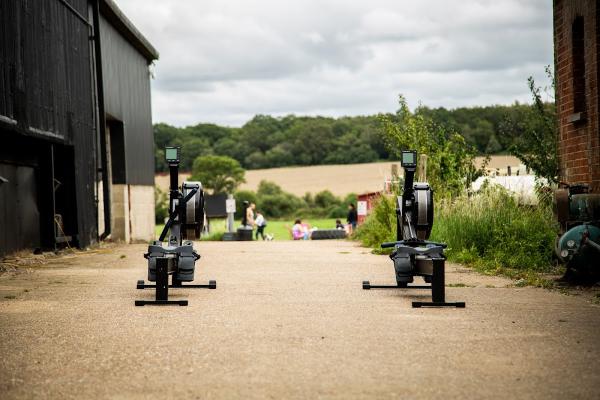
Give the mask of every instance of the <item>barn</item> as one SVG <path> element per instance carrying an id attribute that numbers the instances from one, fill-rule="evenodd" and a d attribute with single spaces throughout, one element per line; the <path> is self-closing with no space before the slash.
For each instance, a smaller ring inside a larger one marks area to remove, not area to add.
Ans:
<path id="1" fill-rule="evenodd" d="M 111 0 L 50 0 L 46 1 L 2 0 L 0 7 L 0 255 L 22 249 L 52 249 L 67 243 L 72 246 L 85 247 L 105 238 L 128 241 L 151 239 L 154 229 L 153 173 L 154 167 L 150 90 L 151 66 L 159 54 Z"/>

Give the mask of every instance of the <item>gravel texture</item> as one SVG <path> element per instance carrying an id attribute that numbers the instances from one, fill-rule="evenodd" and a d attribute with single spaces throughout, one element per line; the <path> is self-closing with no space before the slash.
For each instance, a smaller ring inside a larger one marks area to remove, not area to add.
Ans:
<path id="1" fill-rule="evenodd" d="M 386 256 L 377 256 L 349 241 L 317 241 L 313 242 L 202 242 L 196 246 L 203 256 L 197 265 L 197 284 L 216 278 L 217 290 L 193 289 L 172 291 L 172 298 L 189 299 L 189 307 L 134 307 L 134 299 L 153 298 L 152 290 L 135 290 L 136 280 L 145 277 L 144 245 L 121 245 L 48 259 L 43 263 L 10 269 L 0 276 L 0 399 L 29 398 L 117 398 L 275 398 L 412 398 L 457 398 L 600 399 L 600 307 L 589 293 L 576 296 L 532 288 L 516 288 L 506 279 L 480 275 L 460 266 L 448 265 L 447 300 L 466 301 L 466 309 L 412 309 L 411 300 L 427 300 L 427 292 L 403 292 L 399 290 L 361 290 L 361 282 L 393 283 L 393 266 Z"/>

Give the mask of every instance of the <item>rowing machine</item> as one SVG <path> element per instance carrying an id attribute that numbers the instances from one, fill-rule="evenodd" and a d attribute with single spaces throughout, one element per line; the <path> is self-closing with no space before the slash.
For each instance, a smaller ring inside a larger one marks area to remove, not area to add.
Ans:
<path id="1" fill-rule="evenodd" d="M 431 289 L 432 302 L 413 302 L 412 306 L 416 308 L 425 307 L 465 307 L 465 302 L 445 302 L 445 259 L 444 251 L 446 244 L 428 241 L 433 225 L 433 192 L 428 183 L 414 182 L 417 160 L 417 151 L 402 151 L 401 163 L 405 173 L 404 187 L 402 195 L 397 197 L 396 219 L 397 223 L 396 241 L 381 244 L 381 248 L 393 248 L 390 258 L 394 264 L 396 279 L 396 285 L 371 285 L 369 281 L 363 281 L 362 287 L 366 290 L 375 289 Z M 428 285 L 412 285 L 415 276 L 422 276 Z"/>

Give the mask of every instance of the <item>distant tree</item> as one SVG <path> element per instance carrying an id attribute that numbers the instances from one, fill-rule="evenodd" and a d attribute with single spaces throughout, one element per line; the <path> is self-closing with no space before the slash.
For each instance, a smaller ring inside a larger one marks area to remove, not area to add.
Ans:
<path id="1" fill-rule="evenodd" d="M 165 172 L 169 169 L 165 161 L 165 155 L 164 150 L 163 148 L 159 148 L 155 144 L 154 162 L 155 160 L 155 172 Z"/>
<path id="2" fill-rule="evenodd" d="M 181 158 L 180 169 L 183 171 L 191 171 L 193 167 L 193 163 L 198 156 L 210 155 L 212 151 L 209 143 L 207 139 L 195 137 L 191 137 L 190 139 L 185 141 L 181 146 Z"/>
<path id="3" fill-rule="evenodd" d="M 489 140 L 485 149 L 485 153 L 488 154 L 495 154 L 502 150 L 502 147 L 497 139 L 495 134 L 492 134 L 489 139 Z"/>
<path id="4" fill-rule="evenodd" d="M 454 131 L 436 123 L 418 108 L 414 113 L 410 111 L 404 96 L 399 97 L 400 108 L 397 114 L 397 119 L 393 120 L 385 116 L 381 118 L 385 128 L 383 134 L 389 149 L 399 157 L 402 150 L 416 150 L 420 154 L 428 155 L 427 168 L 427 178 L 436 192 L 443 197 L 452 197 L 462 193 L 465 188 L 469 187 L 472 180 L 476 178 L 477 172 L 473 165 L 475 149 L 465 142 L 464 137 Z"/>
<path id="5" fill-rule="evenodd" d="M 250 169 L 254 169 L 267 168 L 268 166 L 266 160 L 265 154 L 258 150 L 246 156 L 243 160 L 244 165 Z"/>
<path id="6" fill-rule="evenodd" d="M 279 218 L 287 216 L 299 215 L 300 210 L 305 206 L 305 202 L 300 198 L 290 193 L 284 192 L 277 194 L 266 194 L 262 196 L 259 196 L 257 206 L 267 217 Z"/>
<path id="7" fill-rule="evenodd" d="M 328 190 L 324 190 L 315 194 L 314 198 L 314 202 L 315 206 L 319 207 L 324 208 L 328 207 L 332 205 L 339 205 L 340 200 Z"/>
<path id="8" fill-rule="evenodd" d="M 293 152 L 291 149 L 288 149 L 289 145 L 283 144 L 278 144 L 272 148 L 265 153 L 265 163 L 269 168 L 280 167 L 284 166 L 289 165 L 290 161 L 294 159 Z"/>
<path id="9" fill-rule="evenodd" d="M 229 157 L 223 156 L 208 155 L 196 158 L 193 164 L 192 176 L 191 180 L 197 180 L 202 182 L 203 187 L 210 190 L 214 193 L 232 193 L 240 184 L 245 182 L 244 176 L 246 171 L 240 165 L 238 161 Z"/>
<path id="10" fill-rule="evenodd" d="M 232 129 L 229 136 L 221 138 L 212 144 L 212 149 L 214 154 L 218 155 L 222 155 L 230 157 L 242 162 L 247 152 L 246 146 L 241 139 L 242 134 L 241 130 L 237 129 Z"/>
<path id="11" fill-rule="evenodd" d="M 259 183 L 257 191 L 257 195 L 259 196 L 272 195 L 277 195 L 283 193 L 283 191 L 281 187 L 272 181 L 262 180 Z"/>
<path id="12" fill-rule="evenodd" d="M 180 132 L 179 128 L 162 123 L 158 123 L 153 126 L 155 149 L 155 168 L 157 172 L 165 172 L 169 170 L 164 158 L 164 148 L 167 146 L 171 146 L 179 144 L 178 137 Z"/>
<path id="13" fill-rule="evenodd" d="M 333 118 L 318 116 L 313 117 L 289 115 L 282 117 L 274 117 L 267 115 L 258 115 L 239 128 L 235 128 L 203 123 L 180 128 L 161 123 L 154 125 L 156 171 L 163 172 L 168 171 L 163 152 L 164 146 L 182 146 L 182 169 L 191 171 L 193 162 L 199 156 L 212 155 L 227 156 L 237 160 L 246 169 L 268 168 L 301 165 L 343 164 L 369 162 L 381 160 L 397 159 L 397 153 L 387 146 L 382 131 L 382 119 L 395 124 L 402 124 L 403 112 L 392 114 Z M 519 138 L 517 134 L 508 134 L 499 127 L 506 125 L 506 116 L 509 115 L 515 124 L 527 124 L 531 119 L 531 105 L 515 103 L 509 106 L 462 107 L 454 109 L 419 107 L 418 113 L 445 130 L 459 133 L 468 144 L 476 148 L 479 154 L 505 153 Z"/>
<path id="14" fill-rule="evenodd" d="M 503 134 L 510 138 L 511 144 L 508 150 L 516 156 L 527 166 L 535 172 L 537 176 L 545 178 L 551 183 L 556 183 L 558 179 L 558 157 L 557 153 L 558 143 L 558 132 L 555 102 L 545 102 L 542 97 L 542 87 L 537 87 L 533 77 L 529 77 L 528 84 L 534 103 L 521 112 L 508 114 L 501 127 Z M 552 86 L 543 88 L 545 93 L 551 93 L 550 89 L 555 87 L 553 74 L 551 68 L 547 65 L 546 72 Z"/>
<path id="15" fill-rule="evenodd" d="M 200 138 L 208 142 L 212 143 L 216 142 L 220 139 L 227 137 L 231 134 L 231 129 L 233 128 L 222 127 L 215 124 L 198 124 L 194 126 L 189 126 L 185 128 L 186 133 L 193 137 Z"/>
<path id="16" fill-rule="evenodd" d="M 266 115 L 256 115 L 253 119 L 247 122 L 243 127 L 243 139 L 247 147 L 253 151 L 258 151 L 263 152 L 267 151 L 270 147 L 271 142 L 270 138 L 280 130 L 280 123 L 279 119 Z"/>
<path id="17" fill-rule="evenodd" d="M 287 132 L 291 140 L 291 147 L 293 150 L 294 160 L 296 165 L 315 165 L 322 164 L 329 153 L 335 150 L 334 137 L 332 126 L 334 120 L 329 118 L 318 117 L 309 119 L 298 119 L 296 122 Z"/>
<path id="18" fill-rule="evenodd" d="M 164 148 L 165 146 L 172 145 L 173 141 L 179 136 L 180 129 L 167 124 L 162 123 L 158 123 L 154 125 L 154 137 L 155 143 L 158 148 Z"/>

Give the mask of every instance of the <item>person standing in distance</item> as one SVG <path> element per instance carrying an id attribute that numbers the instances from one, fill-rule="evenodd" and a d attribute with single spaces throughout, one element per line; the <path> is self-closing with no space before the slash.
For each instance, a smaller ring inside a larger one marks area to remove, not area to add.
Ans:
<path id="1" fill-rule="evenodd" d="M 349 229 L 349 234 L 352 234 L 355 229 L 356 229 L 357 225 L 357 211 L 355 205 L 351 202 L 348 206 L 347 223 L 348 221 Z"/>
<path id="2" fill-rule="evenodd" d="M 245 217 L 246 223 L 246 227 L 250 227 L 252 230 L 255 225 L 255 218 L 254 213 L 255 207 L 256 209 L 255 203 L 250 203 L 246 209 L 246 213 Z"/>
<path id="3" fill-rule="evenodd" d="M 242 219 L 241 225 L 245 228 L 248 224 L 248 220 L 247 218 L 248 214 L 247 210 L 249 206 L 249 202 L 247 201 L 243 201 L 243 211 L 244 213 Z"/>
<path id="4" fill-rule="evenodd" d="M 263 241 L 265 238 L 264 230 L 267 225 L 266 220 L 263 215 L 260 211 L 256 211 L 256 216 L 257 214 L 256 220 L 255 222 L 257 227 L 256 236 L 256 240 L 258 240 L 259 236 L 260 235 Z"/>

